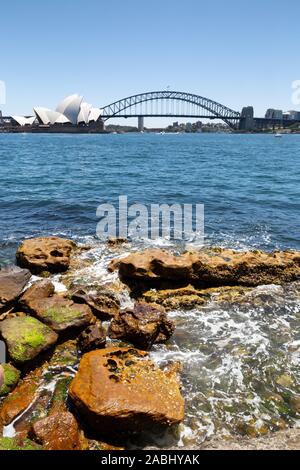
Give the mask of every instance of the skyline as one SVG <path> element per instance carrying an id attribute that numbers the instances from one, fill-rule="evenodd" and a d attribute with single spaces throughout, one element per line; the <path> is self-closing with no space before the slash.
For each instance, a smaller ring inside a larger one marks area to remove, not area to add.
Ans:
<path id="1" fill-rule="evenodd" d="M 297 57 L 299 38 L 298 22 L 300 7 L 295 0 L 290 0 L 282 6 L 282 2 L 265 0 L 263 5 L 257 0 L 241 8 L 240 2 L 232 0 L 224 4 L 219 0 L 212 4 L 191 0 L 187 6 L 181 2 L 166 0 L 162 3 L 155 0 L 149 6 L 133 0 L 125 4 L 118 0 L 112 6 L 105 2 L 92 0 L 87 7 L 77 0 L 66 0 L 63 5 L 57 0 L 45 5 L 33 0 L 24 3 L 18 0 L 13 3 L 3 5 L 2 43 L 0 79 L 6 82 L 7 102 L 1 108 L 4 114 L 31 114 L 34 106 L 55 107 L 56 103 L 69 94 L 78 93 L 85 96 L 86 100 L 100 107 L 127 96 L 149 91 L 170 89 L 194 93 L 212 99 L 238 111 L 244 106 L 253 105 L 257 116 L 263 116 L 267 108 L 292 109 L 300 110 L 300 106 L 292 103 L 292 83 L 300 77 Z M 148 119 L 146 126 L 170 123 L 170 119 Z"/>

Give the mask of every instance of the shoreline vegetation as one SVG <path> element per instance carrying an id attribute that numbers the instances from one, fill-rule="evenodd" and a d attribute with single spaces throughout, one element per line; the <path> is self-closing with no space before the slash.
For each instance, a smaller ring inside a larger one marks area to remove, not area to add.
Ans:
<path id="1" fill-rule="evenodd" d="M 74 271 L 84 265 L 91 267 L 91 260 L 84 256 L 92 247 L 76 245 L 73 241 L 57 237 L 26 239 L 16 253 L 17 266 L 3 268 L 0 272 L 0 339 L 6 343 L 7 361 L 1 366 L 3 382 L 0 391 L 0 450 L 76 450 L 127 449 L 133 446 L 149 449 L 153 447 L 153 436 L 169 435 L 166 448 L 179 449 L 282 449 L 299 447 L 300 431 L 292 428 L 292 419 L 300 419 L 300 398 L 292 377 L 286 372 L 278 374 L 274 369 L 275 382 L 284 390 L 280 396 L 273 388 L 272 376 L 267 377 L 269 393 L 268 404 L 270 413 L 276 408 L 275 419 L 271 427 L 267 427 L 263 419 L 250 419 L 238 423 L 234 435 L 215 434 L 200 444 L 187 443 L 180 437 L 188 412 L 186 389 L 182 385 L 182 363 L 170 360 L 162 367 L 153 361 L 152 350 L 158 351 L 170 342 L 178 325 L 170 313 L 177 310 L 188 311 L 204 308 L 210 303 L 234 305 L 239 303 L 247 306 L 254 291 L 262 286 L 279 286 L 300 296 L 300 253 L 296 251 L 281 251 L 270 253 L 259 251 L 243 252 L 213 247 L 175 254 L 168 250 L 154 249 L 128 253 L 128 242 L 120 239 L 109 240 L 105 246 L 111 251 L 107 272 L 115 276 L 113 282 L 103 283 L 100 275 L 92 282 L 74 277 Z M 262 302 L 268 303 L 268 298 L 262 295 Z"/>

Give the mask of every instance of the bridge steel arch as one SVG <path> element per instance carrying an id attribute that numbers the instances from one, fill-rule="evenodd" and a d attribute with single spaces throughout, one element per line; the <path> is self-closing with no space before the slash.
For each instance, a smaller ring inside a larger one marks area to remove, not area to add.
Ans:
<path id="1" fill-rule="evenodd" d="M 241 114 L 217 102 L 207 98 L 190 93 L 174 91 L 154 91 L 135 95 L 122 99 L 103 107 L 101 116 L 104 121 L 114 117 L 125 117 L 125 118 L 138 116 L 185 117 L 207 118 L 214 119 L 218 119 L 222 120 L 233 129 L 238 129 L 239 123 L 241 118 Z M 138 113 L 131 110 L 137 106 L 137 105 L 151 101 L 159 102 L 161 100 L 172 102 L 183 102 L 194 106 L 196 110 L 204 110 L 204 112 L 197 112 L 194 114 L 189 114 L 187 110 L 182 113 L 170 112 L 172 113 L 161 113 L 142 112 L 142 110 Z"/>

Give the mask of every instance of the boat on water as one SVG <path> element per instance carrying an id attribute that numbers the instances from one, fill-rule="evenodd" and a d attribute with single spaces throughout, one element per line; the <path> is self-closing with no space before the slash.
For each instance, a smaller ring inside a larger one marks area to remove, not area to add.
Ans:
<path id="1" fill-rule="evenodd" d="M 278 138 L 280 138 L 284 135 L 280 133 L 276 133 L 274 136 Z"/>

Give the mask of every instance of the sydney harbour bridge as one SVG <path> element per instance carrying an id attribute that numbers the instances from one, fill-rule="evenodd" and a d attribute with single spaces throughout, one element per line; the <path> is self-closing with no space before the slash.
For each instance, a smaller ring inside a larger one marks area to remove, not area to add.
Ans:
<path id="1" fill-rule="evenodd" d="M 214 120 L 220 120 L 227 124 L 233 131 L 253 131 L 272 128 L 287 128 L 295 124 L 299 124 L 300 120 L 284 118 L 281 111 L 281 118 L 263 118 L 255 117 L 253 106 L 244 107 L 240 112 L 225 105 L 199 95 L 185 92 L 165 90 L 141 93 L 124 98 L 99 108 L 92 108 L 78 95 L 72 95 L 64 100 L 56 111 L 52 111 L 46 108 L 33 108 L 37 117 L 3 117 L 0 111 L 0 131 L 17 132 L 23 131 L 28 132 L 102 132 L 107 120 L 118 118 L 137 118 L 139 131 L 144 129 L 144 119 L 148 117 L 201 119 Z M 64 107 L 64 116 L 62 112 L 60 107 Z"/>
<path id="2" fill-rule="evenodd" d="M 198 95 L 185 92 L 173 91 L 154 91 L 135 95 L 121 99 L 103 107 L 101 115 L 103 121 L 113 118 L 132 118 L 137 117 L 141 128 L 144 118 L 149 117 L 168 117 L 181 118 L 216 119 L 224 121 L 232 130 L 251 130 L 260 129 L 273 126 L 288 127 L 300 121 L 290 120 L 286 122 L 282 119 L 268 119 L 255 117 L 253 107 L 249 106 L 244 108 L 241 112 L 232 109 L 224 105 L 212 100 Z"/>

